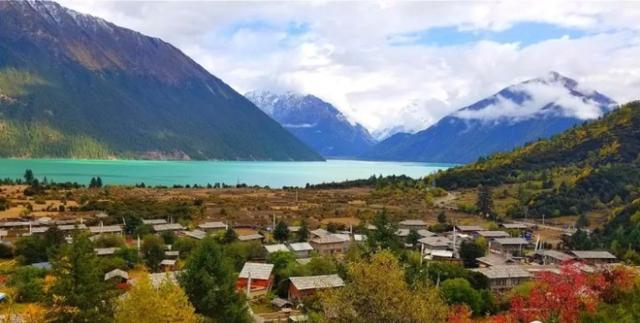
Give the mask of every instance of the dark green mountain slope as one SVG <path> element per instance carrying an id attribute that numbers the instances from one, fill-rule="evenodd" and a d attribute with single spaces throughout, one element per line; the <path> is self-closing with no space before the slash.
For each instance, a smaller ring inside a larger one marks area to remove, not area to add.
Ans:
<path id="1" fill-rule="evenodd" d="M 169 44 L 93 17 L 79 14 L 51 2 L 17 2 L 0 2 L 0 157 L 59 157 L 92 158 L 122 157 L 126 158 L 306 160 L 321 160 L 320 156 L 295 138 L 241 95 Z"/>

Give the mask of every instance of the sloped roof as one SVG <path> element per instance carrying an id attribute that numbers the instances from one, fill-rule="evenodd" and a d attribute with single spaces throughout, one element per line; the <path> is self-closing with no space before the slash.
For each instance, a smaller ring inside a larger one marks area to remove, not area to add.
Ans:
<path id="1" fill-rule="evenodd" d="M 168 222 L 164 219 L 144 219 L 142 220 L 143 224 L 155 225 L 160 224 L 165 224 Z"/>
<path id="2" fill-rule="evenodd" d="M 169 223 L 167 224 L 161 224 L 153 225 L 153 229 L 158 232 L 165 231 L 170 231 L 181 230 L 185 229 L 185 227 L 179 223 Z"/>
<path id="3" fill-rule="evenodd" d="M 482 236 L 488 238 L 495 238 L 506 237 L 510 237 L 510 234 L 504 231 L 478 231 L 477 233 Z"/>
<path id="4" fill-rule="evenodd" d="M 576 250 L 570 252 L 573 254 L 578 258 L 583 259 L 617 259 L 617 257 L 609 252 L 607 251 L 574 251 Z"/>
<path id="5" fill-rule="evenodd" d="M 330 234 L 327 230 L 320 228 L 310 231 L 311 234 L 319 237 L 328 235 Z"/>
<path id="6" fill-rule="evenodd" d="M 303 251 L 309 251 L 313 250 L 313 247 L 307 242 L 296 242 L 298 243 L 293 243 L 289 244 L 289 246 L 291 250 L 296 252 Z"/>
<path id="7" fill-rule="evenodd" d="M 340 235 L 334 234 L 330 234 L 328 235 L 314 238 L 311 241 L 318 244 L 325 244 L 342 243 L 346 242 L 349 240 L 344 237 Z"/>
<path id="8" fill-rule="evenodd" d="M 321 289 L 326 288 L 331 288 L 340 287 L 344 286 L 344 281 L 338 275 L 334 274 L 332 275 L 309 276 L 303 277 L 290 277 L 290 280 L 297 290 Z"/>
<path id="9" fill-rule="evenodd" d="M 260 234 L 256 234 L 251 234 L 238 236 L 238 240 L 242 241 L 259 240 L 263 238 L 264 237 Z"/>
<path id="10" fill-rule="evenodd" d="M 516 265 L 499 265 L 483 268 L 471 269 L 484 275 L 490 279 L 518 278 L 530 278 L 532 275 L 526 270 L 522 266 Z"/>
<path id="11" fill-rule="evenodd" d="M 104 279 L 105 281 L 111 279 L 115 277 L 120 277 L 128 280 L 129 278 L 129 276 L 127 272 L 123 270 L 119 269 L 115 269 L 108 272 L 104 275 Z"/>
<path id="12" fill-rule="evenodd" d="M 487 230 L 478 225 L 456 225 L 456 228 L 461 231 L 467 232 L 480 231 L 485 231 Z"/>
<path id="13" fill-rule="evenodd" d="M 426 237 L 419 240 L 418 241 L 423 244 L 431 246 L 438 246 L 449 247 L 453 242 L 453 241 L 447 238 L 438 236 L 435 236 L 431 237 Z"/>
<path id="14" fill-rule="evenodd" d="M 226 229 L 227 227 L 228 226 L 224 223 L 219 221 L 213 221 L 209 222 L 205 222 L 198 225 L 198 228 L 203 229 Z"/>
<path id="15" fill-rule="evenodd" d="M 92 234 L 101 233 L 110 233 L 121 232 L 122 230 L 121 226 L 119 225 L 111 225 L 109 226 L 93 226 L 89 227 L 89 229 Z"/>
<path id="16" fill-rule="evenodd" d="M 195 230 L 191 231 L 184 231 L 184 233 L 185 235 L 195 239 L 201 240 L 205 238 L 206 236 L 206 232 L 199 230 Z"/>
<path id="17" fill-rule="evenodd" d="M 575 258 L 574 256 L 555 250 L 539 250 L 534 253 L 537 255 L 544 256 L 548 257 L 562 261 L 565 261 L 570 260 Z"/>
<path id="18" fill-rule="evenodd" d="M 248 279 L 250 274 L 252 279 L 268 280 L 274 267 L 273 264 L 260 263 L 246 262 L 243 267 L 238 277 Z"/>
<path id="19" fill-rule="evenodd" d="M 525 245 L 529 244 L 529 242 L 523 238 L 498 238 L 493 241 L 496 243 L 502 245 Z"/>
<path id="20" fill-rule="evenodd" d="M 265 245 L 264 247 L 267 251 L 268 253 L 283 252 L 289 252 L 289 249 L 283 244 L 273 244 L 271 245 Z"/>

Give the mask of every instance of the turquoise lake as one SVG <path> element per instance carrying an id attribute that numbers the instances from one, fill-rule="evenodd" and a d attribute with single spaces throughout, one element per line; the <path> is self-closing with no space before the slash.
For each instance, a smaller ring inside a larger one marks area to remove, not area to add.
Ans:
<path id="1" fill-rule="evenodd" d="M 303 186 L 307 183 L 314 184 L 327 182 L 366 178 L 372 175 L 405 175 L 415 178 L 419 178 L 431 173 L 448 168 L 455 165 L 408 162 L 380 162 L 345 160 L 331 160 L 324 162 L 285 162 L 263 161 L 151 161 L 129 160 L 80 160 L 58 159 L 0 159 L 0 178 L 21 178 L 26 169 L 32 169 L 38 179 L 46 178 L 60 183 L 68 181 L 88 184 L 92 176 L 100 176 L 105 184 L 126 184 L 131 185 L 143 182 L 147 185 L 181 185 L 192 184 L 204 185 L 217 182 L 233 185 L 239 182 L 254 185 L 275 187 L 290 186 Z"/>

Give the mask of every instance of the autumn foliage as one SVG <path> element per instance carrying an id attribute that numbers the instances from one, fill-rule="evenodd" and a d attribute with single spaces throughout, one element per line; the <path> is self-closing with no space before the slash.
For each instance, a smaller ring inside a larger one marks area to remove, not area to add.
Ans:
<path id="1" fill-rule="evenodd" d="M 569 263 L 562 266 L 560 274 L 549 272 L 545 272 L 538 274 L 528 295 L 517 295 L 512 298 L 509 312 L 491 318 L 491 322 L 531 322 L 536 320 L 546 322 L 574 322 L 578 321 L 582 313 L 594 313 L 600 303 L 612 300 L 625 292 L 632 285 L 636 275 L 629 269 L 622 266 L 601 272 L 593 273 L 586 273 L 582 271 L 579 263 Z"/>

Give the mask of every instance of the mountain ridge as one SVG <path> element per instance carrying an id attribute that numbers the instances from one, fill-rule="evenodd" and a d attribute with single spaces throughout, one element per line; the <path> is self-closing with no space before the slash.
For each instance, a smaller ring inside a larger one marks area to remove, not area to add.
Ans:
<path id="1" fill-rule="evenodd" d="M 257 106 L 274 119 L 295 136 L 325 157 L 353 157 L 358 155 L 373 146 L 375 141 L 366 128 L 357 123 L 351 123 L 341 111 L 329 103 L 311 94 L 301 94 L 290 92 L 280 93 L 264 90 L 247 92 L 245 96 Z"/>
<path id="2" fill-rule="evenodd" d="M 583 90 L 578 87 L 578 83 L 555 72 L 551 72 L 544 77 L 528 80 L 505 88 L 493 95 L 449 114 L 433 125 L 401 140 L 396 138 L 384 140 L 362 155 L 362 159 L 385 160 L 467 163 L 495 152 L 507 151 L 531 141 L 557 134 L 575 125 L 598 117 L 612 108 L 616 102 L 596 91 Z"/>
<path id="3" fill-rule="evenodd" d="M 0 124 L 0 156 L 8 157 L 101 158 L 269 160 L 322 160 L 321 156 L 306 146 L 233 89 L 169 43 L 63 7 L 53 2 L 0 2 Z"/>

